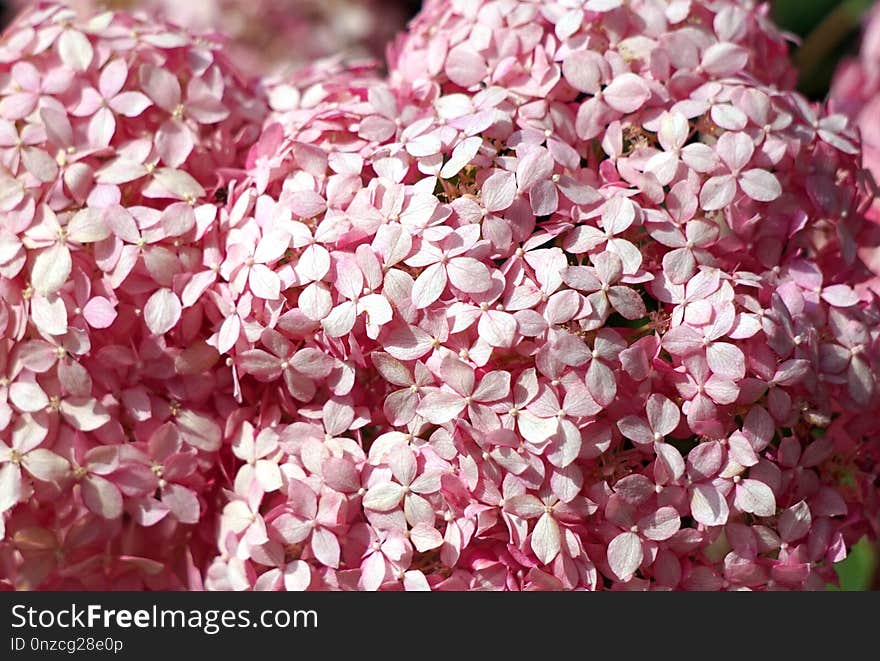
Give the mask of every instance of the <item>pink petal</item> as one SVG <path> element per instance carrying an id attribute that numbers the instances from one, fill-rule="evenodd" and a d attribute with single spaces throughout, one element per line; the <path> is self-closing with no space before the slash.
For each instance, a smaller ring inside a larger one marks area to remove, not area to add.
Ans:
<path id="1" fill-rule="evenodd" d="M 56 179 L 58 172 L 58 162 L 45 151 L 39 148 L 27 148 L 22 151 L 22 161 L 27 171 L 40 181 L 45 182 L 51 182 Z"/>
<path id="2" fill-rule="evenodd" d="M 517 326 L 517 321 L 511 314 L 504 312 L 491 310 L 481 316 L 478 325 L 479 336 L 491 346 L 496 347 L 508 347 L 512 346 L 516 336 Z"/>
<path id="3" fill-rule="evenodd" d="M 473 391 L 472 398 L 477 401 L 488 402 L 496 401 L 505 397 L 509 394 L 510 390 L 511 377 L 509 372 L 499 370 L 486 373 L 482 377 L 477 388 Z"/>
<path id="4" fill-rule="evenodd" d="M 591 362 L 586 375 L 586 384 L 591 395 L 600 406 L 607 407 L 613 402 L 617 392 L 617 386 L 613 371 L 606 365 L 602 361 L 593 359 Z"/>
<path id="5" fill-rule="evenodd" d="M 180 411 L 175 419 L 180 433 L 184 441 L 197 448 L 206 452 L 213 452 L 220 448 L 222 437 L 222 430 L 218 424 L 204 415 L 195 413 L 189 410 L 185 409 Z"/>
<path id="6" fill-rule="evenodd" d="M 701 348 L 703 338 L 701 334 L 689 326 L 682 325 L 671 328 L 664 336 L 662 340 L 663 348 L 673 355 L 684 356 L 691 354 L 697 351 Z"/>
<path id="7" fill-rule="evenodd" d="M 418 277 L 413 285 L 411 297 L 414 305 L 418 310 L 427 307 L 437 300 L 442 294 L 446 287 L 447 279 L 447 269 L 445 265 L 438 263 L 427 267 Z"/>
<path id="8" fill-rule="evenodd" d="M 437 389 L 428 393 L 422 400 L 417 410 L 417 413 L 433 424 L 442 424 L 454 419 L 465 408 L 466 404 L 463 398 L 457 394 Z"/>
<path id="9" fill-rule="evenodd" d="M 487 75 L 486 62 L 482 56 L 465 44 L 459 44 L 450 51 L 446 58 L 445 71 L 450 80 L 461 87 L 468 88 L 480 82 Z"/>
<path id="10" fill-rule="evenodd" d="M 577 50 L 570 53 L 562 63 L 562 73 L 568 83 L 577 90 L 589 94 L 595 94 L 599 91 L 602 78 L 602 69 L 606 66 L 600 55 L 590 50 Z"/>
<path id="11" fill-rule="evenodd" d="M 361 565 L 361 574 L 360 583 L 364 590 L 369 591 L 374 591 L 378 589 L 384 581 L 387 569 L 385 559 L 381 552 L 373 552 L 365 559 Z"/>
<path id="12" fill-rule="evenodd" d="M 821 294 L 822 299 L 832 306 L 839 307 L 850 307 L 859 303 L 859 296 L 851 287 L 841 284 L 827 286 L 823 288 Z"/>
<path id="13" fill-rule="evenodd" d="M 525 439 L 531 443 L 540 444 L 544 442 L 552 436 L 558 429 L 558 421 L 555 417 L 551 418 L 541 418 L 528 411 L 521 411 L 518 417 L 518 427 L 520 432 Z"/>
<path id="14" fill-rule="evenodd" d="M 724 405 L 733 403 L 739 395 L 740 388 L 733 380 L 713 374 L 704 385 L 706 394 L 716 403 Z"/>
<path id="15" fill-rule="evenodd" d="M 332 309 L 328 315 L 321 320 L 322 326 L 329 337 L 341 337 L 349 333 L 353 328 L 357 318 L 355 302 L 350 301 L 345 301 Z"/>
<path id="16" fill-rule="evenodd" d="M 136 117 L 140 115 L 152 104 L 148 97 L 139 92 L 123 92 L 112 99 L 109 104 L 113 111 L 127 117 Z"/>
<path id="17" fill-rule="evenodd" d="M 311 582 L 311 569 L 307 562 L 302 560 L 294 560 L 285 567 L 283 573 L 284 586 L 287 591 L 305 591 Z"/>
<path id="18" fill-rule="evenodd" d="M 688 280 L 695 270 L 696 266 L 696 262 L 692 250 L 688 248 L 679 248 L 664 255 L 662 262 L 663 269 L 670 281 L 674 284 L 683 284 Z"/>
<path id="19" fill-rule="evenodd" d="M 309 377 L 316 379 L 326 378 L 330 373 L 334 366 L 333 358 L 321 350 L 312 348 L 305 348 L 296 352 L 291 361 L 291 366 L 298 371 Z"/>
<path id="20" fill-rule="evenodd" d="M 60 456 L 46 449 L 38 448 L 27 453 L 22 459 L 22 463 L 26 470 L 36 479 L 46 482 L 53 482 L 63 479 L 69 472 L 70 466 L 67 460 Z"/>
<path id="21" fill-rule="evenodd" d="M 0 101 L 0 116 L 10 120 L 18 120 L 30 115 L 33 111 L 37 104 L 37 96 L 27 92 L 21 93 L 13 93 L 3 97 Z"/>
<path id="22" fill-rule="evenodd" d="M 614 234 L 618 234 L 631 227 L 636 217 L 636 206 L 628 199 L 623 197 L 617 196 L 608 201 L 603 208 L 602 217 L 602 224 L 605 230 Z"/>
<path id="23" fill-rule="evenodd" d="M 89 123 L 88 130 L 88 134 L 89 142 L 92 147 L 99 148 L 107 147 L 110 144 L 116 129 L 116 121 L 113 113 L 109 108 L 103 107 L 98 110 L 92 117 Z"/>
<path id="24" fill-rule="evenodd" d="M 706 181 L 701 190 L 700 195 L 700 200 L 701 208 L 705 210 L 719 210 L 729 205 L 734 199 L 737 190 L 736 179 L 731 175 L 714 176 Z"/>
<path id="25" fill-rule="evenodd" d="M 73 240 L 80 243 L 93 243 L 101 241 L 110 236 L 111 230 L 109 226 L 100 210 L 93 208 L 86 208 L 76 213 L 68 224 L 68 236 Z"/>
<path id="26" fill-rule="evenodd" d="M 645 171 L 654 174 L 658 181 L 662 185 L 667 185 L 674 179 L 679 167 L 680 163 L 679 159 L 675 153 L 667 152 L 659 152 L 648 160 L 645 166 Z"/>
<path id="27" fill-rule="evenodd" d="M 652 443 L 654 440 L 654 433 L 642 417 L 633 415 L 629 415 L 617 421 L 618 428 L 625 437 L 637 443 L 644 444 Z"/>
<path id="28" fill-rule="evenodd" d="M 746 48 L 729 42 L 719 42 L 707 48 L 703 54 L 701 65 L 704 71 L 714 76 L 723 77 L 732 75 L 743 70 L 747 65 L 749 58 L 749 53 Z"/>
<path id="29" fill-rule="evenodd" d="M 383 411 L 391 424 L 397 426 L 402 426 L 407 424 L 412 420 L 415 415 L 419 400 L 418 396 L 407 388 L 393 392 L 386 397 L 383 407 Z"/>
<path id="30" fill-rule="evenodd" d="M 69 397 L 61 401 L 61 412 L 69 425 L 81 431 L 95 431 L 110 421 L 111 417 L 103 405 L 91 397 Z"/>
<path id="31" fill-rule="evenodd" d="M 433 340 L 429 334 L 415 326 L 401 325 L 394 328 L 385 338 L 384 348 L 391 355 L 399 360 L 414 360 L 423 356 L 433 349 Z"/>
<path id="32" fill-rule="evenodd" d="M 640 319 L 647 314 L 645 304 L 641 296 L 634 290 L 625 286 L 616 286 L 610 288 L 607 293 L 609 302 L 616 311 L 625 318 L 631 320 L 635 320 Z"/>
<path id="33" fill-rule="evenodd" d="M 314 321 L 320 321 L 329 314 L 333 306 L 333 302 L 332 297 L 327 287 L 322 283 L 314 282 L 307 286 L 302 292 L 299 297 L 298 302 L 299 307 L 305 317 Z"/>
<path id="34" fill-rule="evenodd" d="M 742 511 L 765 517 L 776 515 L 776 505 L 775 496 L 769 486 L 762 482 L 754 479 L 743 479 L 738 484 L 736 490 L 735 504 Z"/>
<path id="35" fill-rule="evenodd" d="M 122 495 L 117 487 L 107 479 L 97 475 L 90 475 L 81 482 L 81 492 L 85 506 L 94 513 L 106 519 L 116 519 L 122 515 L 123 507 Z"/>
<path id="36" fill-rule="evenodd" d="M 639 521 L 638 525 L 644 536 L 648 539 L 656 541 L 661 541 L 666 540 L 673 536 L 679 529 L 681 524 L 680 518 L 675 508 L 669 506 L 665 506 L 658 509 Z"/>
<path id="37" fill-rule="evenodd" d="M 417 464 L 415 456 L 408 446 L 404 445 L 398 445 L 389 454 L 386 460 L 388 465 L 391 470 L 393 475 L 401 484 L 410 485 L 416 476 L 417 468 Z"/>
<path id="38" fill-rule="evenodd" d="M 0 513 L 4 512 L 14 506 L 21 500 L 23 493 L 21 472 L 19 466 L 10 462 L 4 462 L 0 468 Z"/>
<path id="39" fill-rule="evenodd" d="M 690 478 L 695 481 L 705 480 L 715 476 L 721 470 L 724 458 L 724 454 L 723 449 L 720 443 L 716 441 L 706 441 L 699 444 L 691 450 L 688 455 L 687 462 L 688 473 Z"/>
<path id="40" fill-rule="evenodd" d="M 192 206 L 184 202 L 179 202 L 168 206 L 162 211 L 161 222 L 162 226 L 167 236 L 172 237 L 180 236 L 190 231 L 196 224 L 196 218 L 194 210 Z"/>
<path id="41" fill-rule="evenodd" d="M 31 304 L 31 320 L 40 331 L 49 335 L 62 335 L 66 333 L 68 328 L 68 320 L 67 311 L 63 297 L 52 295 L 48 297 L 38 296 L 33 298 Z"/>
<path id="42" fill-rule="evenodd" d="M 622 113 L 632 113 L 642 107 L 652 94 L 645 80 L 633 73 L 624 73 L 617 76 L 603 91 L 603 99 L 610 107 Z"/>
<path id="43" fill-rule="evenodd" d="M 198 499 L 193 491 L 180 485 L 174 484 L 168 484 L 164 489 L 162 495 L 162 501 L 174 514 L 181 523 L 188 524 L 193 524 L 199 521 L 200 507 Z"/>
<path id="44" fill-rule="evenodd" d="M 488 177 L 484 183 L 481 191 L 482 203 L 486 210 L 490 212 L 494 212 L 501 211 L 510 207 L 514 200 L 517 192 L 516 178 L 514 173 L 502 170 L 497 170 Z"/>
<path id="45" fill-rule="evenodd" d="M 217 350 L 222 354 L 228 353 L 236 343 L 241 333 L 241 320 L 237 315 L 233 315 L 224 319 L 218 332 L 217 345 Z"/>
<path id="46" fill-rule="evenodd" d="M 40 252 L 35 259 L 31 272 L 31 282 L 37 292 L 43 295 L 47 295 L 60 289 L 67 281 L 72 268 L 72 261 L 69 249 L 63 243 L 55 243 L 50 247 Z"/>
<path id="47" fill-rule="evenodd" d="M 8 395 L 11 402 L 17 409 L 23 412 L 34 412 L 39 411 L 47 407 L 49 403 L 48 397 L 40 386 L 36 382 L 16 381 L 9 388 Z"/>
<path id="48" fill-rule="evenodd" d="M 170 113 L 174 112 L 181 100 L 181 89 L 178 79 L 167 70 L 150 64 L 143 64 L 138 72 L 143 90 L 159 107 Z"/>
<path id="49" fill-rule="evenodd" d="M 431 589 L 429 583 L 421 570 L 409 570 L 404 573 L 403 583 L 406 591 L 430 591 Z M 432 549 L 436 547 L 428 547 Z"/>
<path id="50" fill-rule="evenodd" d="M 89 68 L 93 58 L 94 52 L 90 42 L 84 34 L 74 29 L 66 29 L 61 32 L 61 35 L 57 43 L 59 55 L 64 64 L 74 70 L 84 72 Z"/>
<path id="51" fill-rule="evenodd" d="M 545 513 L 544 504 L 535 496 L 528 494 L 514 496 L 505 500 L 504 507 L 504 511 L 524 519 L 528 519 L 538 517 Z"/>
<path id="52" fill-rule="evenodd" d="M 315 244 L 307 247 L 302 253 L 296 264 L 295 269 L 298 275 L 306 281 L 317 281 L 322 279 L 329 271 L 331 267 L 331 261 L 329 252 L 322 246 Z"/>
<path id="53" fill-rule="evenodd" d="M 529 191 L 529 197 L 533 213 L 537 216 L 547 216 L 552 214 L 557 210 L 559 203 L 558 193 L 556 184 L 551 181 L 540 181 L 531 187 Z"/>
<path id="54" fill-rule="evenodd" d="M 266 300 L 272 301 L 276 300 L 280 297 L 281 283 L 279 276 L 265 265 L 261 264 L 255 264 L 251 267 L 248 279 L 248 285 L 252 293 L 257 297 Z"/>
<path id="55" fill-rule="evenodd" d="M 809 533 L 812 522 L 812 518 L 810 508 L 806 502 L 802 500 L 794 505 L 784 510 L 778 519 L 777 525 L 780 535 L 785 542 L 791 543 L 804 537 Z"/>
<path id="56" fill-rule="evenodd" d="M 751 137 L 743 132 L 728 131 L 721 136 L 716 144 L 716 150 L 720 157 L 728 166 L 732 172 L 736 173 L 743 169 L 752 157 L 755 145 Z"/>
<path id="57" fill-rule="evenodd" d="M 523 156 L 517 161 L 516 178 L 519 189 L 523 191 L 530 191 L 532 187 L 541 182 L 549 179 L 553 172 L 553 161 L 548 151 L 542 148 L 532 148 L 525 152 Z"/>
<path id="58" fill-rule="evenodd" d="M 616 282 L 621 276 L 623 272 L 623 263 L 618 255 L 612 252 L 605 251 L 591 257 L 597 274 L 600 280 L 605 283 L 610 284 Z"/>
<path id="59" fill-rule="evenodd" d="M 690 509 L 692 515 L 696 521 L 708 526 L 718 526 L 723 525 L 727 522 L 729 511 L 726 499 L 716 488 L 708 484 L 699 484 L 694 486 L 691 498 Z"/>
<path id="60" fill-rule="evenodd" d="M 387 512 L 397 507 L 400 503 L 404 496 L 403 486 L 392 482 L 386 482 L 371 487 L 364 496 L 362 503 L 364 508 L 380 512 Z"/>
<path id="61" fill-rule="evenodd" d="M 410 540 L 417 551 L 423 553 L 440 547 L 443 543 L 443 538 L 439 531 L 432 527 L 423 523 L 420 523 L 413 527 L 410 533 Z"/>
<path id="62" fill-rule="evenodd" d="M 571 266 L 565 268 L 561 274 L 563 280 L 568 286 L 581 291 L 590 292 L 597 291 L 601 288 L 602 283 L 589 267 L 579 266 Z"/>
<path id="63" fill-rule="evenodd" d="M 780 197 L 782 193 L 782 186 L 774 174 L 762 169 L 751 169 L 742 173 L 739 178 L 739 183 L 745 193 L 753 200 L 764 202 L 770 202 Z"/>
<path id="64" fill-rule="evenodd" d="M 682 161 L 690 168 L 700 173 L 710 173 L 718 166 L 719 160 L 716 154 L 711 147 L 702 143 L 693 143 L 684 147 L 681 154 Z"/>
<path id="65" fill-rule="evenodd" d="M 153 293 L 144 308 L 143 314 L 146 325 L 154 335 L 161 335 L 168 332 L 176 325 L 180 318 L 182 310 L 181 302 L 174 292 L 166 288 L 162 288 Z"/>
<path id="66" fill-rule="evenodd" d="M 549 513 L 546 512 L 541 515 L 532 533 L 530 543 L 533 551 L 538 559 L 545 565 L 551 563 L 559 553 L 561 545 L 561 539 L 559 527 L 556 521 Z"/>
<path id="67" fill-rule="evenodd" d="M 478 152 L 484 142 L 480 136 L 472 136 L 463 140 L 456 145 L 449 159 L 443 166 L 440 172 L 440 177 L 445 178 L 449 178 L 453 177 L 461 171 L 461 169 L 471 162 Z"/>
<path id="68" fill-rule="evenodd" d="M 327 529 L 318 527 L 313 530 L 311 541 L 311 547 L 316 559 L 322 564 L 331 568 L 339 568 L 340 548 L 339 543 L 335 535 Z"/>
<path id="69" fill-rule="evenodd" d="M 208 270 L 193 274 L 183 289 L 180 297 L 183 307 L 186 308 L 193 306 L 204 294 L 209 287 L 216 282 L 217 278 L 216 272 Z"/>
<path id="70" fill-rule="evenodd" d="M 717 375 L 728 378 L 735 381 L 744 377 L 745 373 L 745 357 L 741 349 L 733 344 L 722 342 L 713 342 L 708 346 L 706 354 L 708 364 L 711 370 Z"/>
<path id="71" fill-rule="evenodd" d="M 617 578 L 623 581 L 628 580 L 640 566 L 644 557 L 641 540 L 638 535 L 632 532 L 625 532 L 616 536 L 610 543 L 607 550 L 607 559 L 611 570 Z"/>
<path id="72" fill-rule="evenodd" d="M 665 396 L 657 394 L 652 394 L 648 399 L 646 405 L 646 411 L 649 423 L 654 432 L 660 434 L 664 437 L 674 431 L 678 425 L 680 420 L 680 412 L 675 403 Z"/>
<path id="73" fill-rule="evenodd" d="M 169 119 L 161 125 L 155 137 L 155 143 L 157 151 L 164 164 L 172 168 L 176 168 L 184 163 L 194 148 L 195 144 L 192 132 L 184 123 L 175 119 Z"/>
<path id="74" fill-rule="evenodd" d="M 657 457 L 654 472 L 658 484 L 663 484 L 677 480 L 684 474 L 685 468 L 685 463 L 679 452 L 674 446 L 664 443 L 654 445 L 654 450 Z"/>

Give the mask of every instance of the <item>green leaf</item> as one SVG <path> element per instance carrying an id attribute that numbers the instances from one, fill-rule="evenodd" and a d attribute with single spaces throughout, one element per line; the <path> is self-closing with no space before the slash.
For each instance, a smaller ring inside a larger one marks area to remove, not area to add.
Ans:
<path id="1" fill-rule="evenodd" d="M 878 567 L 878 549 L 864 536 L 857 544 L 853 546 L 847 558 L 840 562 L 835 564 L 835 569 L 838 575 L 840 586 L 829 586 L 829 590 L 842 591 L 866 591 L 871 589 Z"/>

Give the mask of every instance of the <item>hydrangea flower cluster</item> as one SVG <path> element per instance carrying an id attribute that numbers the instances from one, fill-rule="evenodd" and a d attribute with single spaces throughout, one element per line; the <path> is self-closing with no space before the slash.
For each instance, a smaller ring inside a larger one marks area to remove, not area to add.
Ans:
<path id="1" fill-rule="evenodd" d="M 211 245 L 221 181 L 235 171 L 258 136 L 266 107 L 225 62 L 219 45 L 196 39 L 184 32 L 117 12 L 78 22 L 72 10 L 50 4 L 23 15 L 8 30 L 0 47 L 0 213 L 0 288 L 0 374 L 0 499 L 1 575 L 15 587 L 175 587 L 176 575 L 164 568 L 188 550 L 198 551 L 193 524 L 210 520 L 210 501 L 223 437 L 220 423 L 235 403 L 222 384 L 232 382 L 228 370 L 215 367 L 200 334 L 202 310 L 187 309 L 180 288 L 195 267 L 219 251 Z"/>
<path id="2" fill-rule="evenodd" d="M 880 62 L 880 8 L 875 7 L 867 16 L 860 52 L 858 56 L 844 61 L 836 72 L 830 93 L 830 102 L 833 109 L 849 116 L 861 131 L 863 157 L 865 167 L 871 170 L 876 180 L 880 180 L 880 131 L 877 121 L 869 121 L 880 116 L 880 71 L 877 66 Z"/>
<path id="3" fill-rule="evenodd" d="M 404 25 L 407 15 L 402 3 L 389 0 L 278 0 L 198 0 L 194 2 L 182 2 L 175 0 L 115 0 L 109 3 L 105 0 L 62 0 L 82 15 L 97 13 L 108 5 L 117 10 L 145 11 L 151 16 L 185 28 L 195 33 L 208 33 L 215 39 L 223 37 L 226 51 L 239 70 L 255 75 L 265 74 L 274 69 L 288 69 L 319 58 L 344 53 L 350 56 L 382 56 L 386 45 Z M 26 9 L 34 0 L 12 0 L 11 4 L 19 9 Z"/>
<path id="4" fill-rule="evenodd" d="M 212 46 L 113 13 L 79 24 L 55 7 L 21 20 L 4 42 L 0 115 L 9 126 L 4 155 L 2 269 L 6 400 L 0 474 L 3 574 L 11 586 L 294 590 L 815 589 L 834 579 L 833 565 L 862 534 L 878 535 L 878 431 L 865 414 L 880 404 L 877 302 L 860 251 L 871 197 L 854 130 L 795 93 L 785 42 L 762 8 L 735 0 L 431 1 L 391 49 L 387 77 L 370 66 L 324 62 L 245 91 Z"/>

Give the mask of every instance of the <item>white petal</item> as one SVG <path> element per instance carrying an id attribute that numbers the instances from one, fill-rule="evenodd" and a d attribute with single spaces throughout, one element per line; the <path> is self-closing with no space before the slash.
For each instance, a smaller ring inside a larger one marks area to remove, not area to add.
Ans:
<path id="1" fill-rule="evenodd" d="M 644 556 L 641 541 L 638 535 L 632 532 L 624 532 L 615 537 L 608 546 L 607 557 L 609 565 L 613 573 L 621 580 L 628 580 L 641 564 Z"/>
<path id="2" fill-rule="evenodd" d="M 182 311 L 182 305 L 176 294 L 168 288 L 162 288 L 153 293 L 146 305 L 143 312 L 146 325 L 154 335 L 161 335 L 172 329 L 179 319 Z"/>
<path id="3" fill-rule="evenodd" d="M 72 260 L 69 250 L 64 244 L 56 243 L 51 247 L 41 252 L 35 259 L 31 275 L 31 282 L 37 292 L 43 295 L 47 295 L 56 291 L 64 285 L 70 274 L 72 267 Z"/>
<path id="4" fill-rule="evenodd" d="M 398 506 L 404 495 L 403 487 L 396 483 L 389 482 L 376 485 L 370 488 L 364 496 L 362 503 L 364 508 L 380 512 L 385 512 L 393 509 Z"/>
<path id="5" fill-rule="evenodd" d="M 559 526 L 555 520 L 550 514 L 545 512 L 539 519 L 532 533 L 531 542 L 532 549 L 540 561 L 545 565 L 550 563 L 559 554 L 561 543 Z"/>

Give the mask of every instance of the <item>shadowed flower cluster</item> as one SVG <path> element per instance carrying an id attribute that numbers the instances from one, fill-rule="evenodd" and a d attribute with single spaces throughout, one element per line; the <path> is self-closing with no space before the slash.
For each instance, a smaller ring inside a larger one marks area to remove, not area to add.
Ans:
<path id="1" fill-rule="evenodd" d="M 211 43 L 114 13 L 80 23 L 53 6 L 18 20 L 0 49 L 2 149 L 0 264 L 3 330 L 0 563 L 11 586 L 327 590 L 706 590 L 823 588 L 852 543 L 877 529 L 878 432 L 867 414 L 880 403 L 877 301 L 862 253 L 871 196 L 857 136 L 842 115 L 830 114 L 795 93 L 784 40 L 762 8 L 743 2 L 432 0 L 391 48 L 387 77 L 369 66 L 322 62 L 247 90 Z"/>

